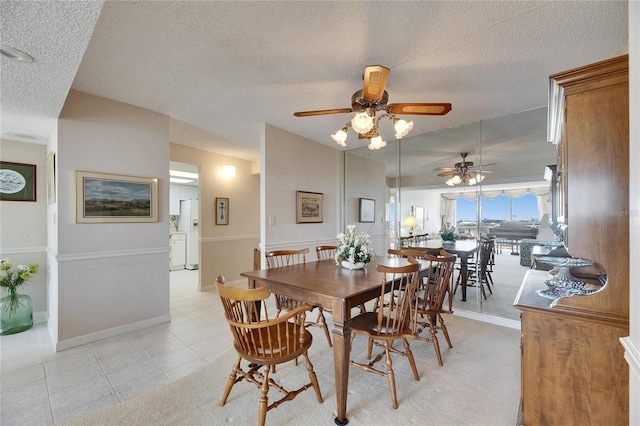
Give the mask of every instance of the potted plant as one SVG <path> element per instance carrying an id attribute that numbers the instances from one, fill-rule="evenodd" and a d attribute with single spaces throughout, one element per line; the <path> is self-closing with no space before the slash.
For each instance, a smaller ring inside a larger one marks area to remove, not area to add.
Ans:
<path id="1" fill-rule="evenodd" d="M 32 328 L 33 322 L 32 302 L 30 296 L 17 293 L 17 289 L 30 279 L 33 274 L 37 273 L 39 268 L 37 264 L 19 265 L 15 268 L 6 259 L 0 260 L 0 287 L 7 289 L 8 295 L 0 299 L 0 335 L 13 334 Z"/>
<path id="2" fill-rule="evenodd" d="M 375 254 L 374 250 L 369 247 L 371 243 L 368 234 L 364 232 L 358 235 L 355 235 L 356 225 L 351 224 L 347 226 L 348 234 L 341 233 L 336 236 L 340 241 L 334 257 L 337 265 L 341 264 L 345 269 L 360 269 L 370 262 Z"/>
<path id="3" fill-rule="evenodd" d="M 451 226 L 447 223 L 440 231 L 440 238 L 442 239 L 443 243 L 455 243 L 455 242 L 458 238 L 458 233 L 455 227 Z"/>

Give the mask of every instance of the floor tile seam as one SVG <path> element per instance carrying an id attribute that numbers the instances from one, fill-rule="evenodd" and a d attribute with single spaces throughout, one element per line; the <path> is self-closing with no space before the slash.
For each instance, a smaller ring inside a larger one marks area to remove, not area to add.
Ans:
<path id="1" fill-rule="evenodd" d="M 171 383 L 173 380 L 155 360 L 151 355 L 141 344 L 137 339 L 133 338 L 133 339 L 136 344 L 144 353 L 148 358 L 151 363 L 157 368 L 159 372 L 163 374 Z M 171 332 L 171 330 L 166 330 L 172 335 L 177 338 L 174 333 Z M 169 353 L 174 351 L 169 351 L 171 352 L 166 352 Z"/>
<path id="2" fill-rule="evenodd" d="M 97 363 L 103 374 L 113 394 L 119 402 L 120 403 L 124 402 L 123 401 L 119 396 L 113 383 L 112 382 L 110 377 L 93 348 L 91 344 L 89 344 L 89 349 L 90 347 L 91 352 L 95 358 Z M 108 397 L 107 395 L 105 398 Z"/>

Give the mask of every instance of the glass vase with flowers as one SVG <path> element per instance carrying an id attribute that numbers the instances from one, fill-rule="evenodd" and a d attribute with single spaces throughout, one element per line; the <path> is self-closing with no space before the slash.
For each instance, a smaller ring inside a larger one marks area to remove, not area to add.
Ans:
<path id="1" fill-rule="evenodd" d="M 20 265 L 14 268 L 5 258 L 0 261 L 0 287 L 6 290 L 8 294 L 0 299 L 0 335 L 14 334 L 28 329 L 33 326 L 33 316 L 32 301 L 30 296 L 18 293 L 17 290 L 30 279 L 33 274 L 38 273 L 38 264 Z"/>

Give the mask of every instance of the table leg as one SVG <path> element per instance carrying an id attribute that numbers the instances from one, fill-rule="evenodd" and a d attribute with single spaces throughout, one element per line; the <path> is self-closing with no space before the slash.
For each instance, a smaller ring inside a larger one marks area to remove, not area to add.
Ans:
<path id="1" fill-rule="evenodd" d="M 333 314 L 333 323 L 334 327 L 332 331 L 333 337 L 334 361 L 337 411 L 337 416 L 334 421 L 338 425 L 346 425 L 348 421 L 346 413 L 348 389 L 349 369 L 350 363 L 349 359 L 350 355 L 351 333 L 349 327 L 344 325 L 349 321 L 350 313 L 343 305 L 340 310 L 336 305 Z"/>
<path id="2" fill-rule="evenodd" d="M 467 257 L 462 256 L 460 260 L 461 260 L 460 268 L 461 280 L 462 293 L 462 297 L 461 301 L 466 301 L 467 289 L 468 268 L 467 267 Z"/>

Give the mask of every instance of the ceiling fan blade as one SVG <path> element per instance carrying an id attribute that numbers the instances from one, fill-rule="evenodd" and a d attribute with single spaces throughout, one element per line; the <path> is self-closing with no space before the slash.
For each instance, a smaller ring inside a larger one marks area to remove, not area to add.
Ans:
<path id="1" fill-rule="evenodd" d="M 489 163 L 485 164 L 482 164 L 480 167 L 480 165 L 468 167 L 469 170 L 477 171 L 479 170 L 486 171 L 485 168 L 486 167 L 491 166 L 496 164 L 498 163 Z"/>
<path id="2" fill-rule="evenodd" d="M 446 115 L 452 108 L 450 103 L 398 103 L 396 104 L 391 104 L 387 105 L 386 110 L 389 113 L 398 114 L 421 115 Z"/>
<path id="3" fill-rule="evenodd" d="M 439 168 L 434 168 L 433 171 L 452 171 L 456 170 L 455 168 L 447 167 L 437 167 Z"/>
<path id="4" fill-rule="evenodd" d="M 367 66 L 364 72 L 364 81 L 363 98 L 370 100 L 378 100 L 382 99 L 390 72 L 390 69 L 379 65 Z"/>
<path id="5" fill-rule="evenodd" d="M 320 115 L 337 114 L 346 113 L 350 113 L 354 111 L 353 108 L 342 108 L 338 109 L 318 110 L 313 111 L 309 111 L 295 112 L 293 115 L 297 117 L 303 117 Z"/>
<path id="6" fill-rule="evenodd" d="M 451 171 L 447 171 L 437 174 L 441 177 L 448 176 L 455 174 L 455 171 L 453 170 L 449 170 Z"/>

